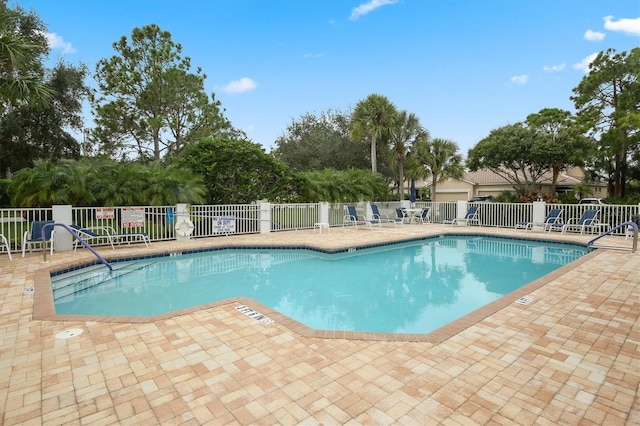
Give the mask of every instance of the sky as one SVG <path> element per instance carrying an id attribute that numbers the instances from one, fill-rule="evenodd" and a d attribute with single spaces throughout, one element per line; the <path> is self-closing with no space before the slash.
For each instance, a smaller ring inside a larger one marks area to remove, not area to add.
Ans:
<path id="1" fill-rule="evenodd" d="M 288 125 L 309 113 L 317 115 L 329 110 L 350 113 L 359 101 L 374 93 L 386 96 L 398 109 L 415 113 L 433 138 L 444 138 L 457 142 L 463 155 L 496 128 L 525 120 L 527 116 L 544 108 L 560 108 L 575 112 L 571 92 L 588 72 L 588 64 L 598 52 L 613 48 L 619 53 L 640 46 L 640 0 L 251 0 L 9 0 L 9 4 L 36 11 L 47 27 L 52 60 L 87 64 L 92 77 L 98 60 L 115 55 L 112 45 L 123 36 L 130 38 L 133 29 L 153 23 L 171 33 L 173 41 L 182 45 L 183 55 L 191 58 L 192 65 L 206 72 L 206 91 L 215 93 L 233 126 L 244 131 L 250 139 L 271 151 L 277 138 L 285 134 Z M 87 109 L 85 126 L 92 127 L 91 113 Z M 95 87 L 91 76 L 86 83 Z"/>

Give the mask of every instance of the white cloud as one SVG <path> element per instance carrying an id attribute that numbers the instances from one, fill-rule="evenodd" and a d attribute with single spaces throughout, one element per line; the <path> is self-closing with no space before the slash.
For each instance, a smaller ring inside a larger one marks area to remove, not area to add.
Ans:
<path id="1" fill-rule="evenodd" d="M 582 72 L 587 73 L 589 70 L 589 64 L 597 57 L 598 53 L 594 53 L 584 58 L 581 62 L 574 64 L 573 63 L 573 68 L 577 70 L 584 71 Z"/>
<path id="2" fill-rule="evenodd" d="M 64 41 L 63 37 L 55 33 L 44 33 L 48 44 L 51 49 L 60 49 L 65 54 L 70 53 L 74 53 L 77 51 L 73 47 L 71 43 Z"/>
<path id="3" fill-rule="evenodd" d="M 587 30 L 584 35 L 584 39 L 590 41 L 600 41 L 604 39 L 606 35 L 605 33 L 596 31 L 588 30 Z"/>
<path id="4" fill-rule="evenodd" d="M 324 53 L 308 53 L 303 55 L 303 58 L 316 58 L 323 57 L 324 55 Z"/>
<path id="5" fill-rule="evenodd" d="M 353 9 L 349 18 L 351 20 L 357 20 L 361 16 L 367 15 L 369 13 L 378 8 L 386 5 L 390 5 L 394 4 L 398 2 L 398 0 L 371 0 L 367 3 L 364 3 Z"/>
<path id="6" fill-rule="evenodd" d="M 528 80 L 528 76 L 526 75 L 521 75 L 517 76 L 514 76 L 510 78 L 510 80 L 512 83 L 519 84 L 525 84 Z"/>
<path id="7" fill-rule="evenodd" d="M 624 18 L 617 21 L 613 21 L 614 17 L 612 16 L 607 16 L 603 18 L 605 22 L 604 25 L 605 29 L 612 31 L 620 31 L 625 33 L 629 35 L 640 35 L 640 18 L 630 19 L 626 19 Z"/>
<path id="8" fill-rule="evenodd" d="M 249 91 L 254 89 L 258 86 L 253 80 L 247 77 L 240 78 L 242 79 L 232 81 L 222 88 L 223 91 L 227 93 L 241 93 Z"/>
<path id="9" fill-rule="evenodd" d="M 566 64 L 564 63 L 561 64 L 548 66 L 546 64 L 543 68 L 543 70 L 549 72 L 556 72 L 563 71 L 565 68 Z"/>

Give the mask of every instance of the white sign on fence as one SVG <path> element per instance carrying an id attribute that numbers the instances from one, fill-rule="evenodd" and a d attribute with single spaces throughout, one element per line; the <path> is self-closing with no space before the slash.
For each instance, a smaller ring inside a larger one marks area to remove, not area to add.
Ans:
<path id="1" fill-rule="evenodd" d="M 114 208 L 96 208 L 96 219 L 114 219 L 115 215 L 114 210 Z"/>
<path id="2" fill-rule="evenodd" d="M 231 233 L 235 233 L 235 216 L 228 216 L 226 217 L 213 217 L 213 231 L 216 233 L 223 233 L 227 234 Z"/>
<path id="3" fill-rule="evenodd" d="M 121 213 L 121 228 L 128 228 L 145 227 L 145 208 L 122 208 Z"/>

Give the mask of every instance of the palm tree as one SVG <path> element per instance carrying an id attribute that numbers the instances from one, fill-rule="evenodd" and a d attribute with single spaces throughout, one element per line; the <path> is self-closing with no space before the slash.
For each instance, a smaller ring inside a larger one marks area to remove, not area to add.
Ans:
<path id="1" fill-rule="evenodd" d="M 459 147 L 455 142 L 445 139 L 437 138 L 432 140 L 424 138 L 416 141 L 412 147 L 412 158 L 410 168 L 410 172 L 414 177 L 421 178 L 431 177 L 431 200 L 435 202 L 437 182 L 441 182 L 448 178 L 461 179 L 464 175 L 464 168 L 462 164 L 462 156 L 458 153 Z"/>
<path id="2" fill-rule="evenodd" d="M 398 113 L 396 123 L 392 130 L 390 139 L 391 143 L 391 164 L 398 167 L 398 190 L 401 195 L 404 190 L 404 168 L 408 151 L 408 147 L 412 145 L 419 139 L 429 139 L 429 132 L 421 126 L 418 117 L 413 113 L 409 113 L 404 110 Z"/>
<path id="3" fill-rule="evenodd" d="M 396 107 L 384 96 L 376 94 L 372 94 L 358 103 L 352 115 L 351 126 L 351 138 L 356 141 L 366 137 L 370 137 L 371 151 L 371 164 L 373 173 L 377 173 L 377 161 L 376 156 L 378 139 L 386 139 L 396 119 L 397 113 Z"/>
<path id="4" fill-rule="evenodd" d="M 19 31 L 18 16 L 3 4 L 0 8 L 0 107 L 4 108 L 6 103 L 14 103 L 25 102 L 31 105 L 45 104 L 49 102 L 54 92 L 52 88 L 42 83 L 42 76 L 37 71 L 40 67 L 38 60 L 43 51 L 43 47 L 30 39 Z"/>

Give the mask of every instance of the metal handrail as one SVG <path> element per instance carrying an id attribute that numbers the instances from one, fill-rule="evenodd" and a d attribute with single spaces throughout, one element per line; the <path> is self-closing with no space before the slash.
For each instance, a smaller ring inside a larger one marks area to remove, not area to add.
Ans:
<path id="1" fill-rule="evenodd" d="M 107 261 L 99 254 L 85 241 L 67 225 L 62 223 L 54 223 L 45 224 L 42 228 L 42 241 L 45 241 L 45 229 L 48 227 L 60 226 L 67 230 L 69 233 L 80 241 L 82 245 L 95 255 L 101 263 L 108 267 L 110 271 L 113 271 L 112 265 Z M 43 262 L 47 263 L 46 262 L 46 246 L 47 245 L 43 244 Z"/>
<path id="2" fill-rule="evenodd" d="M 632 249 L 631 249 L 634 254 L 637 250 L 638 240 L 638 232 L 639 228 L 637 223 L 632 221 L 628 221 L 620 224 L 614 227 L 606 232 L 601 234 L 587 243 L 587 247 L 592 247 L 594 242 L 603 237 L 611 234 L 615 231 L 623 227 L 628 226 L 632 227 L 634 230 L 633 234 Z"/>

